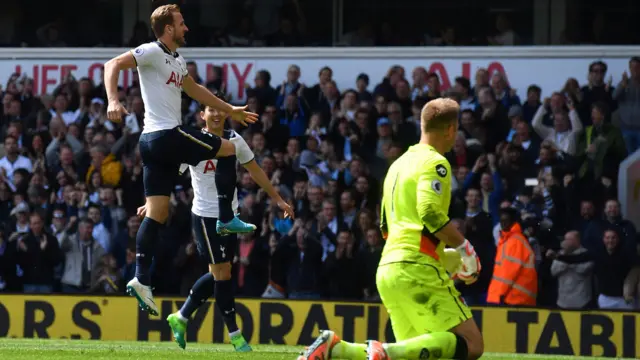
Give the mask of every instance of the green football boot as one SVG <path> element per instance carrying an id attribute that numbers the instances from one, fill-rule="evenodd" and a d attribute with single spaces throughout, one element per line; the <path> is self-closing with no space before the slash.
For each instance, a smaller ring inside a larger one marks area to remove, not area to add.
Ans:
<path id="1" fill-rule="evenodd" d="M 182 349 L 186 349 L 186 341 L 185 337 L 187 322 L 181 319 L 178 313 L 174 313 L 167 316 L 167 321 L 172 331 L 173 336 L 175 341 Z"/>
<path id="2" fill-rule="evenodd" d="M 230 340 L 231 340 L 231 343 L 234 347 L 236 352 L 250 352 L 253 350 L 252 349 L 249 345 L 245 339 L 242 334 L 237 334 L 239 335 L 232 336 Z"/>

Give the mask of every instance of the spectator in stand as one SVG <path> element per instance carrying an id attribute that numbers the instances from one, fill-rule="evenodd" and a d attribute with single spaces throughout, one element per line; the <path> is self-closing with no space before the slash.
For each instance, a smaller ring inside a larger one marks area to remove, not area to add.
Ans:
<path id="1" fill-rule="evenodd" d="M 87 216 L 92 222 L 92 238 L 96 240 L 104 250 L 108 252 L 112 250 L 111 235 L 108 228 L 104 225 L 101 207 L 97 204 L 91 203 L 88 207 L 87 212 Z"/>
<path id="2" fill-rule="evenodd" d="M 467 190 L 465 200 L 467 204 L 465 217 L 463 221 L 462 232 L 475 248 L 482 265 L 483 269 L 477 282 L 468 286 L 459 286 L 459 289 L 467 304 L 473 306 L 478 306 L 486 304 L 487 293 L 493 270 L 493 265 L 496 254 L 496 247 L 491 232 L 493 225 L 491 216 L 481 208 L 482 197 L 480 189 L 472 187 Z"/>
<path id="3" fill-rule="evenodd" d="M 122 164 L 116 160 L 115 155 L 111 153 L 104 145 L 96 145 L 91 150 L 91 156 L 92 160 L 86 176 L 87 182 L 90 180 L 92 175 L 95 171 L 101 175 L 102 183 L 105 185 L 114 187 L 120 184 L 122 173 Z"/>
<path id="4" fill-rule="evenodd" d="M 17 262 L 23 272 L 22 279 L 24 286 L 23 288 L 25 293 L 52 293 L 54 284 L 54 269 L 61 261 L 61 255 L 59 243 L 55 237 L 45 231 L 45 220 L 39 213 L 32 213 L 29 218 L 29 233 L 14 233 L 13 237 L 17 244 Z"/>
<path id="5" fill-rule="evenodd" d="M 456 92 L 460 95 L 460 107 L 461 111 L 466 110 L 476 111 L 478 106 L 476 98 L 472 92 L 471 83 L 467 78 L 463 77 L 457 77 L 455 80 L 454 88 Z"/>
<path id="6" fill-rule="evenodd" d="M 478 91 L 478 95 L 480 126 L 484 128 L 486 132 L 486 140 L 483 144 L 486 152 L 491 152 L 495 151 L 497 145 L 507 137 L 510 126 L 507 110 L 495 97 L 495 95 L 490 87 L 483 87 Z"/>
<path id="7" fill-rule="evenodd" d="M 470 146 L 467 145 L 467 141 L 463 132 L 458 132 L 454 145 L 451 151 L 446 154 L 445 155 L 452 167 L 456 168 L 462 166 L 469 168 L 473 166 L 479 157 L 482 153 L 482 149 L 480 146 L 473 144 Z"/>
<path id="8" fill-rule="evenodd" d="M 24 169 L 31 173 L 33 169 L 32 163 L 29 158 L 19 154 L 17 142 L 17 139 L 11 136 L 7 136 L 4 140 L 4 151 L 6 155 L 0 160 L 0 167 L 4 173 L 5 178 L 11 183 L 13 184 L 13 174 L 16 169 Z"/>
<path id="9" fill-rule="evenodd" d="M 622 79 L 618 86 L 613 92 L 613 97 L 618 105 L 618 115 L 620 119 L 620 126 L 626 145 L 629 154 L 633 153 L 640 148 L 640 111 L 640 57 L 633 57 L 629 62 L 629 67 L 630 77 L 625 70 L 622 76 Z"/>
<path id="10" fill-rule="evenodd" d="M 423 94 L 427 93 L 429 88 L 427 84 L 427 79 L 428 73 L 426 69 L 421 66 L 417 66 L 412 72 L 412 80 L 413 82 L 411 92 L 411 100 L 414 101 L 419 97 L 423 96 Z"/>
<path id="11" fill-rule="evenodd" d="M 541 145 L 538 137 L 533 137 L 531 134 L 531 129 L 529 124 L 523 121 L 518 121 L 516 125 L 515 133 L 514 137 L 511 142 L 522 147 L 524 151 L 524 155 L 525 159 L 528 163 L 534 163 L 539 152 Z M 512 109 L 516 107 L 514 106 Z"/>
<path id="12" fill-rule="evenodd" d="M 322 248 L 315 239 L 311 237 L 308 230 L 299 223 L 300 225 L 292 228 L 288 235 L 281 240 L 285 244 L 293 244 L 286 249 L 285 261 L 287 262 L 287 269 L 286 281 L 289 298 L 294 299 L 318 299 L 322 297 L 323 277 L 323 261 Z"/>
<path id="13" fill-rule="evenodd" d="M 99 197 L 101 208 L 101 212 L 104 216 L 107 229 L 110 234 L 117 234 L 124 224 L 127 218 L 127 214 L 122 206 L 123 200 L 122 189 L 116 190 L 109 187 L 102 187 L 99 192 Z"/>
<path id="14" fill-rule="evenodd" d="M 122 274 L 118 271 L 116 259 L 111 254 L 107 254 L 100 259 L 97 271 L 97 277 L 89 291 L 93 293 L 110 294 L 115 294 L 120 293 L 125 284 L 122 280 Z"/>
<path id="15" fill-rule="evenodd" d="M 342 299 L 359 300 L 363 298 L 363 290 L 360 281 L 360 270 L 357 261 L 357 252 L 358 248 L 351 232 L 348 228 L 343 228 L 338 231 L 336 250 L 329 255 L 325 262 L 326 275 L 329 285 L 329 297 L 333 299 Z"/>
<path id="16" fill-rule="evenodd" d="M 73 111 L 69 110 L 69 101 L 67 97 L 68 95 L 63 93 L 59 93 L 55 98 L 54 107 L 50 110 L 50 114 L 53 119 L 58 119 L 62 121 L 66 127 L 73 123 L 77 120 L 80 114 L 80 109 Z M 72 78 L 66 78 L 64 85 L 68 85 Z"/>
<path id="17" fill-rule="evenodd" d="M 560 309 L 585 309 L 591 307 L 592 295 L 592 280 L 594 265 L 594 261 L 588 261 L 581 263 L 574 264 L 565 262 L 557 258 L 556 253 L 552 250 L 548 250 L 547 257 L 554 258 L 551 268 L 551 275 L 558 278 L 558 293 L 557 304 Z M 557 254 L 567 257 L 577 257 L 587 252 L 587 249 L 581 246 L 580 239 L 580 235 L 578 231 L 570 231 L 565 234 L 564 239 L 561 244 L 561 249 Z"/>
<path id="18" fill-rule="evenodd" d="M 485 68 L 478 68 L 480 69 L 476 70 L 475 77 L 475 84 L 472 93 L 477 97 L 479 97 L 479 93 L 480 89 L 486 87 L 490 87 L 490 77 L 487 69 Z"/>
<path id="19" fill-rule="evenodd" d="M 61 242 L 61 249 L 65 256 L 65 269 L 62 278 L 62 291 L 65 293 L 80 293 L 87 292 L 95 283 L 98 277 L 97 273 L 102 257 L 106 252 L 92 236 L 93 228 L 93 223 L 90 219 L 84 218 L 79 221 L 78 226 L 77 233 L 63 238 Z"/>
<path id="20" fill-rule="evenodd" d="M 263 293 L 268 284 L 268 274 L 269 246 L 268 241 L 264 237 L 256 238 L 255 233 L 239 235 L 238 253 L 234 259 L 234 266 L 237 273 L 236 279 L 239 293 L 245 296 L 257 297 Z"/>
<path id="21" fill-rule="evenodd" d="M 582 87 L 581 91 L 582 95 L 582 104 L 581 119 L 588 121 L 592 106 L 596 103 L 600 102 L 606 104 L 607 106 L 612 112 L 616 110 L 616 103 L 612 96 L 616 90 L 612 86 L 612 81 L 611 76 L 605 84 L 605 78 L 608 68 L 607 64 L 601 61 L 596 61 L 589 64 L 588 80 L 588 84 Z M 587 121 L 584 125 L 590 125 Z"/>
<path id="22" fill-rule="evenodd" d="M 546 117 L 549 111 L 559 107 L 559 105 L 552 105 L 555 100 L 547 98 L 542 106 L 539 107 L 533 119 L 532 124 L 533 128 L 542 139 L 552 142 L 558 149 L 570 155 L 575 155 L 578 150 L 576 145 L 578 135 L 583 128 L 577 113 L 571 101 L 568 105 L 570 110 L 568 114 L 562 109 L 552 114 L 553 123 L 553 127 L 546 126 L 543 119 Z M 557 97 L 559 95 L 553 94 Z"/>
<path id="23" fill-rule="evenodd" d="M 411 91 L 409 83 L 406 79 L 401 79 L 397 84 L 395 90 L 396 90 L 394 98 L 395 102 L 399 105 L 401 109 L 401 113 L 404 119 L 405 119 L 412 115 L 411 110 L 412 106 Z"/>
<path id="24" fill-rule="evenodd" d="M 291 94 L 298 94 L 300 89 L 305 87 L 299 81 L 300 76 L 301 74 L 299 66 L 295 65 L 290 65 L 287 71 L 287 77 L 285 81 L 275 89 L 278 94 L 283 94 L 283 87 L 284 89 L 284 96 L 287 96 Z"/>
<path id="25" fill-rule="evenodd" d="M 629 303 L 623 296 L 624 284 L 625 280 L 630 273 L 632 268 L 638 265 L 636 254 L 629 254 L 620 242 L 620 238 L 616 230 L 611 229 L 604 232 L 603 239 L 606 251 L 595 253 L 596 263 L 596 268 L 595 273 L 598 292 L 598 306 L 602 309 L 633 309 L 633 304 Z"/>
<path id="26" fill-rule="evenodd" d="M 605 123 L 605 119 L 607 115 L 608 111 L 604 103 L 595 103 L 592 109 L 592 121 L 593 125 L 587 127 L 579 134 L 576 152 L 576 157 L 581 163 L 578 173 L 579 178 L 587 178 L 595 180 L 599 180 L 603 177 L 613 180 L 617 179 L 618 165 L 627 155 L 627 152 L 623 137 L 620 129 L 609 123 Z"/>
<path id="27" fill-rule="evenodd" d="M 128 219 L 125 230 L 121 228 L 113 240 L 112 247 L 110 252 L 115 258 L 120 268 L 126 265 L 126 250 L 130 247 L 135 244 L 136 235 L 141 223 L 139 216 L 132 216 Z"/>
<path id="28" fill-rule="evenodd" d="M 324 66 L 319 70 L 318 74 L 318 78 L 319 82 L 313 86 L 309 88 L 304 89 L 302 94 L 311 108 L 315 110 L 320 109 L 322 100 L 328 95 L 325 91 L 325 85 L 333 81 L 333 71 L 329 66 Z M 331 95 L 332 101 L 339 97 L 339 91 L 336 97 L 336 91 L 333 91 Z M 330 104 L 334 107 L 338 107 L 339 104 Z M 333 85 L 338 89 L 334 81 Z"/>
<path id="29" fill-rule="evenodd" d="M 416 126 L 412 123 L 407 122 L 404 117 L 402 108 L 398 102 L 390 102 L 387 106 L 387 110 L 388 118 L 391 123 L 392 130 L 394 135 L 394 140 L 402 144 L 403 148 L 406 150 L 410 146 L 414 144 L 418 141 Z"/>
<path id="30" fill-rule="evenodd" d="M 491 215 L 494 224 L 498 223 L 499 219 L 499 203 L 502 199 L 503 193 L 503 188 L 502 179 L 497 168 L 497 161 L 494 154 L 481 155 L 476 161 L 471 171 L 464 180 L 463 188 L 465 192 L 470 188 L 479 184 L 481 189 L 482 197 L 481 209 Z"/>
<path id="31" fill-rule="evenodd" d="M 271 86 L 270 82 L 271 80 L 271 74 L 266 70 L 259 70 L 256 74 L 254 81 L 256 86 L 252 88 L 248 82 L 245 82 L 245 85 L 247 97 L 256 97 L 259 103 L 262 107 L 275 104 L 279 92 Z M 288 95 L 286 91 L 286 82 L 285 85 L 285 94 Z"/>
<path id="32" fill-rule="evenodd" d="M 359 108 L 355 114 L 355 126 L 352 127 L 358 139 L 361 156 L 365 159 L 371 159 L 375 152 L 376 138 L 375 129 L 370 125 L 374 124 L 370 120 L 370 116 L 369 111 L 363 108 Z M 408 124 L 412 121 L 407 120 Z"/>
<path id="33" fill-rule="evenodd" d="M 621 217 L 620 204 L 617 199 L 610 199 L 605 202 L 603 215 L 601 219 L 592 222 L 585 228 L 585 241 L 588 245 L 588 249 L 592 251 L 602 251 L 602 240 L 604 232 L 609 229 L 614 229 L 620 242 L 620 246 L 624 248 L 624 251 L 631 253 L 629 254 L 637 253 L 636 229 L 632 222 Z"/>
<path id="34" fill-rule="evenodd" d="M 521 105 L 521 100 L 517 95 L 515 89 L 510 88 L 503 74 L 498 72 L 492 76 L 491 81 L 491 87 L 496 97 L 496 100 L 500 102 L 505 109 L 509 110 L 512 106 L 517 105 Z"/>
<path id="35" fill-rule="evenodd" d="M 540 101 L 541 99 L 541 88 L 536 85 L 530 85 L 527 90 L 527 97 L 526 101 L 522 105 L 522 111 L 524 120 L 529 124 L 531 124 L 535 114 L 540 106 L 542 105 Z"/>
<path id="36" fill-rule="evenodd" d="M 382 82 L 376 85 L 374 89 L 373 95 L 377 103 L 378 97 L 382 97 L 385 99 L 392 99 L 395 93 L 395 87 L 398 81 L 404 78 L 404 68 L 398 65 L 394 65 L 388 70 L 386 75 Z"/>
<path id="37" fill-rule="evenodd" d="M 369 85 L 369 75 L 362 73 L 357 76 L 356 82 L 357 99 L 359 103 L 366 102 L 372 102 L 373 98 L 372 94 L 367 90 Z"/>
<path id="38" fill-rule="evenodd" d="M 332 200 L 327 199 L 323 202 L 321 214 L 318 215 L 317 224 L 317 230 L 320 236 L 320 243 L 322 247 L 322 261 L 325 261 L 328 255 L 335 250 L 337 239 L 338 231 L 347 226 L 342 219 L 337 216 L 337 208 L 336 203 Z"/>
<path id="39" fill-rule="evenodd" d="M 538 287 L 537 273 L 535 267 L 535 255 L 527 239 L 522 233 L 521 225 L 517 222 L 518 216 L 515 209 L 505 208 L 500 211 L 500 220 L 501 232 L 496 254 L 493 276 L 488 289 L 487 303 L 513 306 L 518 305 L 534 306 L 536 302 Z"/>
<path id="40" fill-rule="evenodd" d="M 567 104 L 571 102 L 580 114 L 582 107 L 582 95 L 578 80 L 574 78 L 570 78 L 566 80 L 564 87 L 563 86 L 561 92 L 565 97 Z M 582 122 L 585 124 L 585 118 Z"/>
<path id="41" fill-rule="evenodd" d="M 285 97 L 282 92 L 281 92 L 276 101 L 276 107 L 280 109 L 279 124 L 289 128 L 290 137 L 298 137 L 304 135 L 307 125 L 307 116 L 300 100 L 296 94 L 290 94 Z"/>
<path id="42" fill-rule="evenodd" d="M 325 119 L 332 119 L 338 117 L 340 112 L 340 93 L 335 82 L 332 80 L 328 80 L 323 85 L 318 99 L 313 106 L 313 98 L 307 100 L 312 109 L 321 113 L 324 120 Z M 310 94 L 314 94 L 313 90 Z M 329 70 L 325 70 L 327 73 Z"/>
<path id="43" fill-rule="evenodd" d="M 366 244 L 362 249 L 359 255 L 359 259 L 358 263 L 360 267 L 359 271 L 361 275 L 359 282 L 363 286 L 364 300 L 373 301 L 378 301 L 380 300 L 376 284 L 376 274 L 378 265 L 381 257 L 384 244 L 380 233 L 377 228 L 371 228 L 366 231 Z"/>
<path id="44" fill-rule="evenodd" d="M 441 85 L 439 76 L 435 73 L 431 73 L 427 75 L 427 82 L 428 90 L 420 97 L 426 102 L 433 100 L 442 96 L 441 89 Z"/>

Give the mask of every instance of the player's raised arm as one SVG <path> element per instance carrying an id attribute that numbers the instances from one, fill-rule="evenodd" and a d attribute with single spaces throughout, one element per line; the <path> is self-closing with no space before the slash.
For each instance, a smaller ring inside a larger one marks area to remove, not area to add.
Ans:
<path id="1" fill-rule="evenodd" d="M 122 121 L 122 115 L 127 113 L 126 109 L 120 103 L 118 99 L 118 81 L 119 75 L 122 70 L 127 70 L 136 67 L 136 61 L 131 51 L 128 51 L 110 60 L 104 64 L 104 80 L 108 101 L 107 117 L 110 121 L 117 122 Z"/>
<path id="2" fill-rule="evenodd" d="M 232 120 L 239 122 L 247 127 L 247 123 L 254 123 L 258 120 L 258 115 L 254 113 L 246 111 L 247 106 L 241 107 L 235 107 L 223 101 L 217 97 L 206 88 L 198 83 L 189 75 L 184 77 L 183 86 L 185 93 L 198 102 L 216 109 L 216 110 L 228 113 Z"/>
<path id="3" fill-rule="evenodd" d="M 254 159 L 243 165 L 246 168 L 250 174 L 252 178 L 269 196 L 272 200 L 277 202 L 278 207 L 285 213 L 285 217 L 290 217 L 293 219 L 296 217 L 292 208 L 280 195 L 276 190 L 264 171 L 257 163 Z"/>

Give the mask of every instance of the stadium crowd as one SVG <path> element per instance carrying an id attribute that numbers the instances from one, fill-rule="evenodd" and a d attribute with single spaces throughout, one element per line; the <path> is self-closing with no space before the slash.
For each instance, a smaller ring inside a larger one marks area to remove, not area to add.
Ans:
<path id="1" fill-rule="evenodd" d="M 391 67 L 384 79 L 370 79 L 367 74 L 354 74 L 353 89 L 337 89 L 330 66 L 319 69 L 317 84 L 300 84 L 300 67 L 291 64 L 286 79 L 272 79 L 268 71 L 258 71 L 254 83 L 246 88 L 248 107 L 262 118 L 248 128 L 236 127 L 251 147 L 256 158 L 280 193 L 296 207 L 296 221 L 284 217 L 240 166 L 238 190 L 241 218 L 259 226 L 254 234 L 240 236 L 234 256 L 234 281 L 240 295 L 318 299 L 378 300 L 374 277 L 384 243 L 379 228 L 380 189 L 387 167 L 420 137 L 420 108 L 431 99 L 450 96 L 461 104 L 460 129 L 454 149 L 447 154 L 455 180 L 450 216 L 476 248 L 484 268 L 477 284 L 459 287 L 468 304 L 501 303 L 515 305 L 492 285 L 498 275 L 509 277 L 510 268 L 496 259 L 496 250 L 516 237 L 528 239 L 521 261 L 539 284 L 533 300 L 540 306 L 568 308 L 638 308 L 640 281 L 640 238 L 632 222 L 621 217 L 616 187 L 619 163 L 640 146 L 640 57 L 629 61 L 629 71 L 616 86 L 604 81 L 608 66 L 599 60 L 590 64 L 587 84 L 570 79 L 549 98 L 541 99 L 541 89 L 532 84 L 522 98 L 510 89 L 504 75 L 479 69 L 473 79 L 457 78 L 453 88 L 441 92 L 439 76 L 420 68 Z M 141 223 L 135 211 L 144 202 L 140 156 L 136 144 L 144 122 L 144 106 L 137 81 L 119 94 L 130 113 L 121 125 L 106 121 L 104 84 L 69 77 L 48 96 L 34 97 L 32 80 L 14 73 L 3 88 L 0 115 L 4 153 L 0 157 L 0 291 L 34 293 L 124 293 L 123 287 L 135 274 L 135 235 Z M 157 294 L 187 294 L 193 283 L 207 268 L 198 256 L 190 227 L 190 205 L 193 195 L 187 174 L 175 187 L 169 220 L 155 254 L 152 281 Z M 183 121 L 188 125 L 203 126 L 196 103 L 183 96 Z M 202 78 L 194 62 L 189 64 L 190 75 L 211 89 L 224 94 L 221 78 Z"/>

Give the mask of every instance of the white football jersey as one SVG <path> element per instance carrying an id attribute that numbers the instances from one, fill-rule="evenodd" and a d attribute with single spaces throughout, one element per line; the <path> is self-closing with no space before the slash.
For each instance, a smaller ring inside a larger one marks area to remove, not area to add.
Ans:
<path id="1" fill-rule="evenodd" d="M 143 134 L 156 131 L 171 129 L 181 125 L 181 96 L 184 77 L 188 75 L 185 59 L 177 53 L 172 53 L 162 44 L 156 41 L 144 44 L 131 51 L 135 59 L 138 71 L 142 97 L 145 108 L 145 114 Z"/>
<path id="2" fill-rule="evenodd" d="M 192 208 L 192 212 L 198 216 L 212 218 L 219 218 L 218 193 L 215 181 L 215 175 L 218 162 L 217 158 L 200 162 L 197 166 L 183 164 L 179 167 L 182 174 L 188 167 L 191 174 L 191 181 L 194 192 L 194 198 Z M 236 151 L 236 159 L 241 164 L 246 164 L 254 159 L 254 154 L 244 139 L 237 133 L 233 130 L 225 130 L 224 138 L 234 143 Z M 232 208 L 235 213 L 238 208 L 237 188 L 233 196 Z M 234 167 L 233 173 L 228 176 L 236 176 Z"/>

